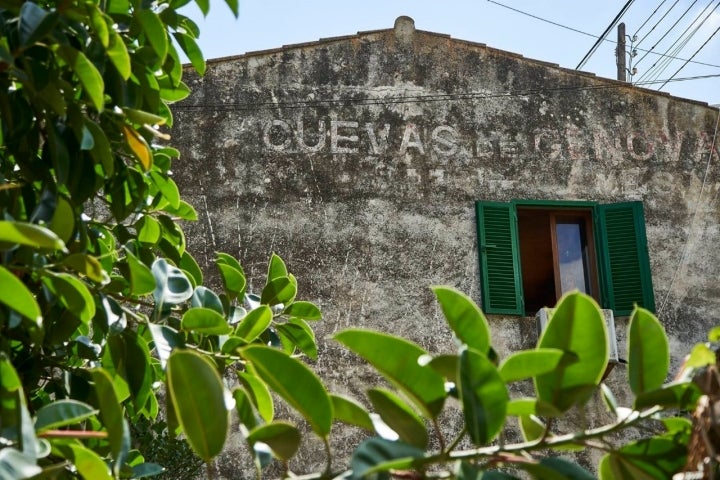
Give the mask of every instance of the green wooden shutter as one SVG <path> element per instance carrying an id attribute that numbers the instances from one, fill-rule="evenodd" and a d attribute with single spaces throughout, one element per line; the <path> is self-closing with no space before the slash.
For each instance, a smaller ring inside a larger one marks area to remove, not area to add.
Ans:
<path id="1" fill-rule="evenodd" d="M 655 307 L 646 236 L 642 202 L 627 202 L 618 204 L 600 205 L 596 208 L 597 237 L 599 241 L 599 258 L 600 256 L 603 307 L 613 309 L 615 315 L 629 315 L 636 304 L 654 312 Z"/>
<path id="2" fill-rule="evenodd" d="M 524 315 L 524 308 L 522 298 L 522 285 L 520 273 L 517 233 L 517 224 L 514 206 L 506 203 L 486 202 L 476 202 L 476 209 L 478 232 L 478 247 L 481 277 L 481 289 L 483 310 L 487 313 L 508 314 Z"/>

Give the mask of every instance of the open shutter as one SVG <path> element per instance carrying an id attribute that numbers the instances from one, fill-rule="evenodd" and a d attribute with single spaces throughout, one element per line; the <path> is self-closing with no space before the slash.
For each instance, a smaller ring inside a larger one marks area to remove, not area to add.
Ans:
<path id="1" fill-rule="evenodd" d="M 653 311 L 655 307 L 646 236 L 642 202 L 628 202 L 616 204 L 602 205 L 597 206 L 597 231 L 600 247 L 599 251 L 601 258 L 601 280 L 603 284 L 603 306 L 612 309 L 617 316 L 631 314 L 635 304 Z"/>
<path id="2" fill-rule="evenodd" d="M 524 309 L 522 298 L 522 285 L 519 264 L 519 253 L 517 235 L 517 224 L 514 206 L 506 203 L 486 202 L 476 202 L 476 209 L 478 232 L 478 247 L 481 277 L 481 289 L 483 310 L 488 313 L 524 315 Z"/>

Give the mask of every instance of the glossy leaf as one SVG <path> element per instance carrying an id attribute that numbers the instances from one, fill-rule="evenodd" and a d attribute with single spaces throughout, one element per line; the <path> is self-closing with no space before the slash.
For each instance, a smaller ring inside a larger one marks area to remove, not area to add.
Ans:
<path id="1" fill-rule="evenodd" d="M 637 395 L 660 388 L 665 380 L 669 367 L 669 350 L 667 338 L 661 325 L 655 316 L 647 310 L 637 307 L 632 314 L 628 328 L 628 374 L 630 386 L 633 393 Z"/>
<path id="2" fill-rule="evenodd" d="M 322 320 L 322 315 L 319 308 L 311 302 L 303 301 L 295 301 L 285 307 L 283 313 L 286 315 L 302 319 L 308 321 Z"/>
<path id="3" fill-rule="evenodd" d="M 155 289 L 153 293 L 156 303 L 164 305 L 176 305 L 186 301 L 191 298 L 194 290 L 192 285 L 183 272 L 179 269 L 169 264 L 165 259 L 159 258 L 152 265 L 152 273 L 155 279 Z"/>
<path id="4" fill-rule="evenodd" d="M 272 397 L 266 385 L 257 376 L 244 372 L 238 372 L 238 379 L 246 390 L 251 401 L 257 410 L 262 419 L 266 422 L 271 422 L 274 417 L 274 405 Z"/>
<path id="5" fill-rule="evenodd" d="M 542 437 L 546 430 L 546 426 L 536 415 L 521 415 L 518 419 L 523 439 L 527 442 L 536 440 Z"/>
<path id="6" fill-rule="evenodd" d="M 235 408 L 238 414 L 240 423 L 250 430 L 256 427 L 259 423 L 249 394 L 242 388 L 235 388 L 232 392 L 233 398 L 235 401 Z"/>
<path id="7" fill-rule="evenodd" d="M 36 415 L 35 428 L 37 432 L 41 432 L 45 430 L 56 429 L 60 427 L 75 424 L 99 412 L 92 407 L 85 403 L 70 399 L 61 399 L 48 404 L 39 409 Z"/>
<path id="8" fill-rule="evenodd" d="M 105 133 L 98 124 L 88 119 L 86 119 L 84 126 L 89 130 L 93 138 L 93 146 L 91 153 L 96 163 L 102 165 L 105 178 L 109 178 L 113 176 L 115 172 L 114 160 L 110 144 Z"/>
<path id="9" fill-rule="evenodd" d="M 60 45 L 57 51 L 60 56 L 65 60 L 78 78 L 84 90 L 93 106 L 98 112 L 102 112 L 104 107 L 104 84 L 102 76 L 92 62 L 81 52 L 67 45 Z"/>
<path id="10" fill-rule="evenodd" d="M 19 27 L 20 41 L 23 46 L 28 46 L 38 41 L 51 32 L 52 28 L 57 21 L 57 15 L 49 12 L 37 5 L 31 2 L 24 2 L 20 8 L 19 23 Z"/>
<path id="11" fill-rule="evenodd" d="M 76 231 L 76 223 L 75 214 L 72 206 L 64 196 L 58 196 L 56 207 L 49 225 L 49 228 L 64 242 L 71 242 Z"/>
<path id="12" fill-rule="evenodd" d="M 684 367 L 700 368 L 716 364 L 717 360 L 715 354 L 707 344 L 696 344 L 692 349 L 688 358 L 686 359 Z"/>
<path id="13" fill-rule="evenodd" d="M 509 395 L 504 382 L 494 365 L 482 354 L 474 350 L 466 348 L 460 354 L 457 384 L 459 388 L 466 428 L 474 445 L 486 444 L 496 437 L 502 428 L 505 420 Z"/>
<path id="14" fill-rule="evenodd" d="M 300 431 L 292 424 L 285 422 L 275 422 L 260 426 L 251 431 L 246 440 L 252 445 L 258 442 L 262 442 L 268 445 L 272 451 L 274 456 L 284 461 L 290 460 L 296 453 L 300 445 L 301 439 Z"/>
<path id="15" fill-rule="evenodd" d="M 11 447 L 6 447 L 0 450 L 0 479 L 5 480 L 13 480 L 30 478 L 41 473 L 43 469 L 37 465 L 34 457 L 24 454 L 20 451 Z"/>
<path id="16" fill-rule="evenodd" d="M 372 388 L 366 392 L 375 410 L 386 424 L 395 432 L 396 432 L 401 440 L 406 443 L 422 449 L 427 447 L 429 437 L 425 426 L 421 418 L 401 399 L 396 395 L 389 391 L 377 388 Z"/>
<path id="17" fill-rule="evenodd" d="M 61 305 L 71 312 L 82 322 L 87 324 L 95 313 L 95 303 L 91 294 L 86 285 L 76 277 L 70 274 L 64 273 L 54 273 L 43 277 L 43 283 L 57 298 Z"/>
<path id="18" fill-rule="evenodd" d="M 11 245 L 26 245 L 35 248 L 53 251 L 65 251 L 65 245 L 58 235 L 51 230 L 41 226 L 28 223 L 11 221 L 0 221 L 0 242 Z"/>
<path id="19" fill-rule="evenodd" d="M 235 329 L 234 335 L 242 338 L 249 343 L 255 339 L 269 327 L 273 318 L 272 310 L 266 305 L 262 305 L 247 313 L 245 316 Z"/>
<path id="20" fill-rule="evenodd" d="M 307 367 L 297 360 L 273 348 L 257 345 L 252 345 L 242 349 L 242 355 L 251 362 L 256 373 L 264 381 L 307 420 L 316 434 L 324 438 L 329 434 L 332 422 L 332 406 L 329 395 L 316 375 Z"/>
<path id="21" fill-rule="evenodd" d="M 460 462 L 457 469 L 455 477 L 458 480 L 519 480 L 519 478 L 503 472 L 483 469 L 481 470 L 472 465 L 467 462 Z"/>
<path id="22" fill-rule="evenodd" d="M 307 324 L 301 325 L 302 320 L 298 320 L 287 323 L 276 325 L 277 334 L 282 338 L 284 338 L 313 360 L 317 360 L 318 351 L 314 334 Z"/>
<path id="23" fill-rule="evenodd" d="M 337 394 L 329 394 L 333 405 L 334 419 L 344 423 L 362 428 L 370 432 L 374 431 L 373 423 L 368 413 L 363 406 L 354 400 Z"/>
<path id="24" fill-rule="evenodd" d="M 135 225 L 138 235 L 137 237 L 140 242 L 155 245 L 161 238 L 162 229 L 159 222 L 151 216 L 145 214 Z"/>
<path id="25" fill-rule="evenodd" d="M 210 289 L 201 285 L 201 286 L 196 287 L 191 298 L 191 307 L 202 307 L 210 309 L 221 315 L 224 315 L 224 311 L 222 303 L 219 297 Z"/>
<path id="26" fill-rule="evenodd" d="M 426 352 L 417 345 L 406 340 L 382 333 L 358 329 L 349 329 L 335 335 L 335 339 L 366 360 L 394 385 L 408 396 L 423 414 L 431 418 L 435 418 L 441 410 L 446 395 L 443 377 L 431 368 L 426 366 L 421 366 L 418 361 Z"/>
<path id="27" fill-rule="evenodd" d="M 134 295 L 145 295 L 153 292 L 156 288 L 156 280 L 152 271 L 133 254 L 129 250 L 125 250 L 126 258 L 128 264 L 131 290 Z"/>
<path id="28" fill-rule="evenodd" d="M 180 208 L 180 193 L 178 188 L 174 181 L 171 178 L 165 177 L 155 171 L 151 171 L 150 175 L 157 187 L 169 203 L 172 208 Z"/>
<path id="29" fill-rule="evenodd" d="M 223 316 L 216 311 L 212 309 L 201 307 L 197 307 L 187 310 L 183 315 L 181 325 L 183 330 L 192 331 L 207 335 L 226 335 L 232 331 L 232 327 L 230 327 Z"/>
<path id="30" fill-rule="evenodd" d="M 126 80 L 130 77 L 131 71 L 131 63 L 130 56 L 124 43 L 121 36 L 111 27 L 109 30 L 109 41 L 106 50 L 108 57 L 122 78 Z"/>
<path id="31" fill-rule="evenodd" d="M 163 63 L 168 52 L 168 40 L 165 28 L 161 20 L 152 10 L 146 9 L 135 9 L 135 16 L 138 20 L 151 46 L 159 58 L 160 63 Z"/>
<path id="32" fill-rule="evenodd" d="M 595 480 L 595 477 L 588 471 L 576 464 L 568 461 L 562 458 L 554 457 L 540 458 L 539 463 L 528 462 L 521 465 L 523 469 L 533 474 L 534 478 L 561 480 Z"/>
<path id="33" fill-rule="evenodd" d="M 558 349 L 537 349 L 518 352 L 512 354 L 500 365 L 499 372 L 504 381 L 508 383 L 529 378 L 555 370 L 558 366 L 563 358 L 564 352 Z"/>
<path id="34" fill-rule="evenodd" d="M 199 266 L 193 257 L 189 252 L 185 251 L 182 256 L 179 264 L 178 265 L 182 270 L 193 277 L 196 285 L 202 285 L 203 281 L 203 274 Z"/>
<path id="35" fill-rule="evenodd" d="M 447 322 L 459 341 L 483 354 L 487 354 L 491 340 L 489 327 L 484 315 L 477 305 L 465 294 L 449 287 L 437 286 L 432 289 L 440 305 Z"/>
<path id="36" fill-rule="evenodd" d="M 289 276 L 285 276 L 275 278 L 267 283 L 262 292 L 261 299 L 262 304 L 273 306 L 273 305 L 289 303 L 295 297 L 297 289 L 295 284 Z"/>
<path id="37" fill-rule="evenodd" d="M 226 294 L 232 299 L 243 296 L 246 286 L 246 279 L 243 273 L 239 270 L 230 265 L 222 263 L 217 263 L 217 266 L 220 271 Z"/>
<path id="38" fill-rule="evenodd" d="M 361 443 L 354 452 L 350 464 L 352 472 L 350 478 L 356 480 L 362 479 L 373 473 L 383 471 L 388 471 L 392 469 L 399 470 L 405 470 L 409 469 L 417 462 L 421 461 L 425 455 L 425 450 L 400 442 L 387 440 L 379 438 L 371 438 Z"/>
<path id="39" fill-rule="evenodd" d="M 200 76 L 204 75 L 206 68 L 206 64 L 201 51 L 194 39 L 189 35 L 179 32 L 175 32 L 173 35 L 175 39 L 192 64 L 193 68 L 197 71 Z"/>
<path id="40" fill-rule="evenodd" d="M 193 451 L 201 458 L 207 462 L 220 453 L 225 442 L 229 425 L 229 414 L 225 404 L 223 383 L 214 365 L 201 355 L 191 350 L 174 350 L 167 361 L 167 385 L 176 416 Z"/>
<path id="41" fill-rule="evenodd" d="M 573 292 L 562 297 L 552 315 L 538 343 L 538 348 L 550 348 L 572 353 L 577 356 L 577 361 L 567 365 L 561 365 L 553 371 L 536 376 L 534 380 L 539 399 L 553 405 L 560 411 L 566 411 L 574 405 L 586 402 L 594 388 L 599 383 L 606 368 L 608 360 L 607 342 L 598 340 L 607 338 L 605 322 L 599 307 L 591 297 L 578 292 Z"/>
<path id="42" fill-rule="evenodd" d="M 68 266 L 76 272 L 85 275 L 90 279 L 102 285 L 109 283 L 110 279 L 108 274 L 98 260 L 94 257 L 90 255 L 82 253 L 75 253 L 65 257 L 61 263 L 61 265 Z"/>
<path id="43" fill-rule="evenodd" d="M 276 254 L 272 252 L 269 262 L 267 278 L 267 283 L 271 282 L 270 281 L 280 277 L 284 277 L 288 276 L 288 271 L 286 266 L 283 260 Z"/>
<path id="44" fill-rule="evenodd" d="M 57 447 L 67 459 L 71 461 L 83 479 L 112 480 L 113 477 L 107 464 L 96 452 L 78 443 L 67 443 Z"/>
<path id="45" fill-rule="evenodd" d="M 507 407 L 507 415 L 517 416 L 526 415 L 551 416 L 557 416 L 562 414 L 552 405 L 534 398 L 528 398 L 517 398 L 509 400 Z"/>
<path id="46" fill-rule="evenodd" d="M 183 337 L 175 330 L 165 325 L 159 325 L 150 323 L 148 326 L 151 333 L 157 355 L 164 369 L 166 362 L 174 348 L 183 348 L 185 344 Z"/>
<path id="47" fill-rule="evenodd" d="M 20 279 L 4 267 L 0 265 L 0 283 L 3 287 L 0 291 L 0 302 L 20 314 L 39 325 L 42 320 L 41 311 L 33 295 Z"/>
<path id="48" fill-rule="evenodd" d="M 107 431 L 112 455 L 116 462 L 116 474 L 124 460 L 130 447 L 130 441 L 129 428 L 124 417 L 124 413 L 114 387 L 112 380 L 106 371 L 99 368 L 91 370 L 95 393 L 100 412 L 100 417 Z"/>
<path id="49" fill-rule="evenodd" d="M 658 405 L 667 408 L 673 408 L 692 409 L 696 403 L 697 399 L 703 394 L 694 382 L 675 382 L 664 385 L 658 389 L 642 393 L 636 397 L 633 407 L 638 410 L 651 407 Z"/>

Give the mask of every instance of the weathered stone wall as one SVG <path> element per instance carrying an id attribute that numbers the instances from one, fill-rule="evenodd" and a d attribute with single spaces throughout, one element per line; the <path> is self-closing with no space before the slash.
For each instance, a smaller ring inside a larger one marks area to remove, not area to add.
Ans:
<path id="1" fill-rule="evenodd" d="M 545 199 L 560 200 L 643 201 L 658 314 L 671 338 L 674 365 L 720 316 L 720 258 L 718 149 L 713 143 L 718 111 L 708 106 L 637 88 L 437 34 L 415 30 L 411 19 L 400 17 L 395 28 L 211 61 L 205 78 L 188 77 L 193 96 L 174 108 L 173 140 L 183 153 L 174 169 L 185 198 L 198 210 L 200 221 L 187 227 L 188 245 L 208 270 L 217 250 L 239 256 L 256 291 L 262 286 L 270 252 L 280 253 L 300 282 L 300 297 L 319 302 L 326 317 L 316 327 L 321 355 L 315 366 L 333 390 L 362 398 L 363 387 L 376 380 L 327 336 L 349 326 L 371 327 L 410 338 L 432 352 L 452 350 L 453 342 L 427 286 L 449 283 L 480 301 L 474 202 L 478 200 Z M 534 345 L 537 336 L 532 318 L 489 316 L 495 343 L 502 355 Z M 619 341 L 624 342 L 626 319 L 617 319 Z M 620 366 L 610 376 L 621 378 L 624 372 Z M 337 449 L 347 452 L 347 444 L 340 439 Z"/>

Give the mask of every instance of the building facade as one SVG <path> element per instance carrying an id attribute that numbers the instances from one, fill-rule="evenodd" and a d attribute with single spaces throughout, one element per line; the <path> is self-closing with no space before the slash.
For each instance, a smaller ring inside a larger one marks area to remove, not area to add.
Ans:
<path id="1" fill-rule="evenodd" d="M 537 342 L 534 310 L 555 300 L 558 288 L 582 287 L 614 313 L 621 358 L 628 312 L 634 302 L 655 310 L 669 335 L 674 367 L 720 318 L 720 222 L 717 130 L 718 110 L 698 102 L 673 97 L 435 33 L 416 30 L 411 18 L 399 17 L 393 28 L 209 61 L 205 77 L 187 76 L 192 95 L 174 108 L 173 142 L 183 154 L 174 167 L 178 184 L 201 218 L 186 229 L 189 245 L 201 265 L 210 271 L 216 250 L 239 256 L 254 290 L 262 287 L 270 252 L 278 252 L 298 279 L 300 296 L 320 304 L 325 317 L 315 328 L 321 350 L 315 367 L 333 390 L 362 399 L 365 386 L 375 381 L 350 354 L 327 336 L 344 328 L 362 326 L 404 336 L 434 353 L 454 349 L 452 337 L 428 287 L 440 283 L 455 286 L 473 297 L 487 313 L 496 347 L 503 356 Z M 617 367 L 608 380 L 621 383 L 624 372 Z"/>

